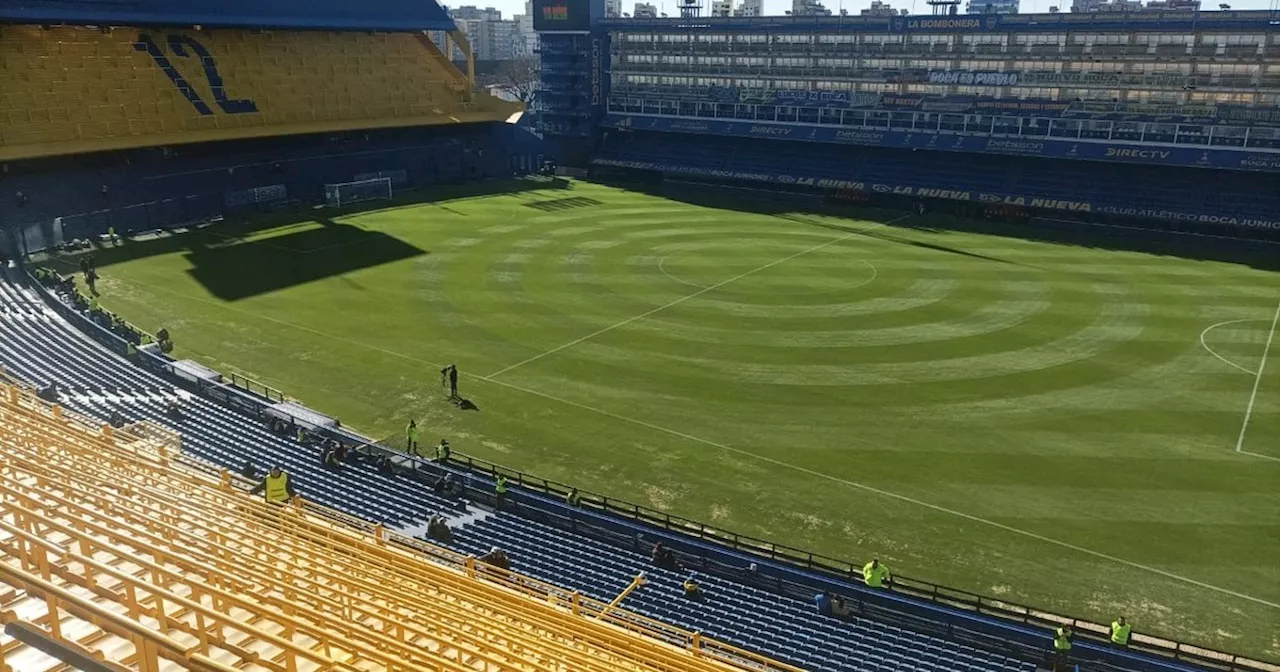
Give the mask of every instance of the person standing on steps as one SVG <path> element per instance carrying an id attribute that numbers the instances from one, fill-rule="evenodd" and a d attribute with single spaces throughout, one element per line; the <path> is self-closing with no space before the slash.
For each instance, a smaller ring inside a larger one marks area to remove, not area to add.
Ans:
<path id="1" fill-rule="evenodd" d="M 878 559 L 874 559 L 863 567 L 864 582 L 867 587 L 878 588 L 888 587 L 892 582 L 892 577 L 888 567 L 880 563 Z"/>
<path id="2" fill-rule="evenodd" d="M 1121 616 L 1111 623 L 1110 640 L 1114 645 L 1121 647 L 1127 648 L 1129 643 L 1131 632 L 1131 627 L 1124 616 Z"/>
<path id="3" fill-rule="evenodd" d="M 291 479 L 288 473 L 283 470 L 281 466 L 275 465 L 260 483 L 250 490 L 250 495 L 263 493 L 267 503 L 288 504 L 296 495 Z"/>
<path id="4" fill-rule="evenodd" d="M 505 509 L 506 497 L 508 491 L 507 478 L 503 475 L 498 475 L 495 484 L 496 509 Z"/>
<path id="5" fill-rule="evenodd" d="M 419 432 L 418 428 L 416 424 L 416 420 L 411 419 L 406 428 L 407 452 L 412 455 L 416 455 L 418 446 Z"/>
<path id="6" fill-rule="evenodd" d="M 1056 672 L 1062 672 L 1068 669 L 1070 653 L 1072 646 L 1073 632 L 1069 626 L 1064 625 L 1059 627 L 1054 631 L 1052 645 L 1053 643 L 1053 670 Z"/>

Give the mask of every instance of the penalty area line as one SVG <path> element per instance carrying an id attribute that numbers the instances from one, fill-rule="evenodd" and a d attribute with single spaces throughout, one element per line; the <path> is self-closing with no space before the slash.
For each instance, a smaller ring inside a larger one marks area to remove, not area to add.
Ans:
<path id="1" fill-rule="evenodd" d="M 1244 453 L 1243 446 L 1247 430 L 1252 414 L 1271 347 L 1280 317 L 1280 301 L 1278 301 L 1275 312 L 1257 371 L 1235 450 L 1239 453 Z M 1247 453 L 1256 457 L 1256 453 Z"/>

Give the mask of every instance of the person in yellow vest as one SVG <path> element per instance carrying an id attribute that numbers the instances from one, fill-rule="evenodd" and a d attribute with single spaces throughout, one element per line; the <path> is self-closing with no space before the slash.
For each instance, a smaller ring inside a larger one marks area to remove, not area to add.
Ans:
<path id="1" fill-rule="evenodd" d="M 863 572 L 864 582 L 868 587 L 877 588 L 887 587 L 887 585 L 892 583 L 892 577 L 889 569 L 884 565 L 879 563 L 878 559 L 874 559 L 863 567 Z"/>
<path id="2" fill-rule="evenodd" d="M 417 455 L 417 451 L 419 438 L 419 430 L 416 424 L 416 420 L 411 419 L 406 428 L 407 452 L 412 455 Z"/>
<path id="3" fill-rule="evenodd" d="M 440 463 L 446 463 L 450 461 L 451 449 L 447 439 L 442 438 L 436 448 L 436 461 Z"/>
<path id="4" fill-rule="evenodd" d="M 1053 642 L 1054 666 L 1054 670 L 1058 670 L 1062 666 L 1066 665 L 1072 646 L 1073 632 L 1069 626 L 1063 625 L 1058 628 L 1054 631 Z"/>
<path id="5" fill-rule="evenodd" d="M 1131 631 L 1131 627 L 1124 616 L 1119 616 L 1111 625 L 1110 641 L 1117 646 L 1124 647 L 1128 647 Z"/>
<path id="6" fill-rule="evenodd" d="M 683 594 L 685 598 L 693 600 L 699 600 L 703 598 L 704 593 L 700 585 L 696 580 L 696 574 L 690 574 L 682 583 Z"/>
<path id="7" fill-rule="evenodd" d="M 285 504 L 289 503 L 296 495 L 290 476 L 277 464 L 270 471 L 262 481 L 250 491 L 250 494 L 264 493 L 266 501 L 270 503 Z"/>
<path id="8" fill-rule="evenodd" d="M 505 508 L 506 497 L 508 490 L 507 481 L 506 477 L 502 475 L 498 475 L 495 485 L 496 504 L 498 509 Z"/>

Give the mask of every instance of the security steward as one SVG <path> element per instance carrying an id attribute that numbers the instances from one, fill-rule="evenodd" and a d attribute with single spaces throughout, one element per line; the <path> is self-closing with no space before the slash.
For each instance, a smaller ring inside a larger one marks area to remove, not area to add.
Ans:
<path id="1" fill-rule="evenodd" d="M 496 502 L 497 508 L 501 509 L 505 507 L 506 497 L 508 491 L 507 478 L 503 475 L 498 475 L 496 480 L 495 487 Z"/>
<path id="2" fill-rule="evenodd" d="M 296 495 L 290 476 L 277 464 L 270 471 L 262 481 L 250 491 L 250 494 L 264 493 L 265 498 L 268 503 L 282 504 L 288 504 Z"/>
<path id="3" fill-rule="evenodd" d="M 889 569 L 884 565 L 879 563 L 878 559 L 874 559 L 863 567 L 864 582 L 868 587 L 877 588 L 881 588 L 892 583 L 892 577 Z"/>
<path id="4" fill-rule="evenodd" d="M 1128 647 L 1131 631 L 1131 627 L 1124 616 L 1119 616 L 1111 625 L 1110 641 L 1115 645 L 1121 647 Z"/>
<path id="5" fill-rule="evenodd" d="M 1056 629 L 1054 633 L 1053 639 L 1054 669 L 1057 670 L 1061 666 L 1066 664 L 1072 647 L 1073 632 L 1069 626 L 1063 625 Z"/>

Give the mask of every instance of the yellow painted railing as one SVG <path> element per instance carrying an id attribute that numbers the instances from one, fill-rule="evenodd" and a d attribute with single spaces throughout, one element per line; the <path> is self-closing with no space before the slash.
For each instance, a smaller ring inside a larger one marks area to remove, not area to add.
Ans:
<path id="1" fill-rule="evenodd" d="M 40 596 L 47 609 L 46 613 L 40 620 L 48 624 L 55 638 L 61 638 L 64 619 L 70 618 L 93 623 L 104 631 L 130 641 L 135 649 L 131 657 L 135 668 L 142 670 L 160 670 L 162 659 L 173 661 L 184 668 L 204 672 L 241 672 L 235 668 L 217 662 L 188 648 L 174 639 L 150 629 L 135 621 L 113 612 L 88 599 L 71 592 L 34 574 L 0 562 L 0 581 Z M 0 622 L 6 625 L 21 621 L 14 610 L 0 611 Z M 0 670 L 21 672 L 5 662 L 4 649 L 0 646 Z M 92 652 L 85 652 L 92 658 Z"/>
<path id="2" fill-rule="evenodd" d="M 529 670 L 721 670 L 731 667 L 792 672 L 795 668 L 528 577 L 479 564 L 469 558 L 308 503 L 300 507 L 277 507 L 227 486 L 234 480 L 174 451 L 173 437 L 145 424 L 111 431 L 49 405 L 11 386 L 0 395 L 0 491 L 0 544 L 16 570 L 99 593 L 110 590 L 131 619 L 152 619 L 161 635 L 175 634 L 194 641 L 189 651 L 216 661 L 243 661 L 244 642 L 271 648 L 276 669 Z"/>

